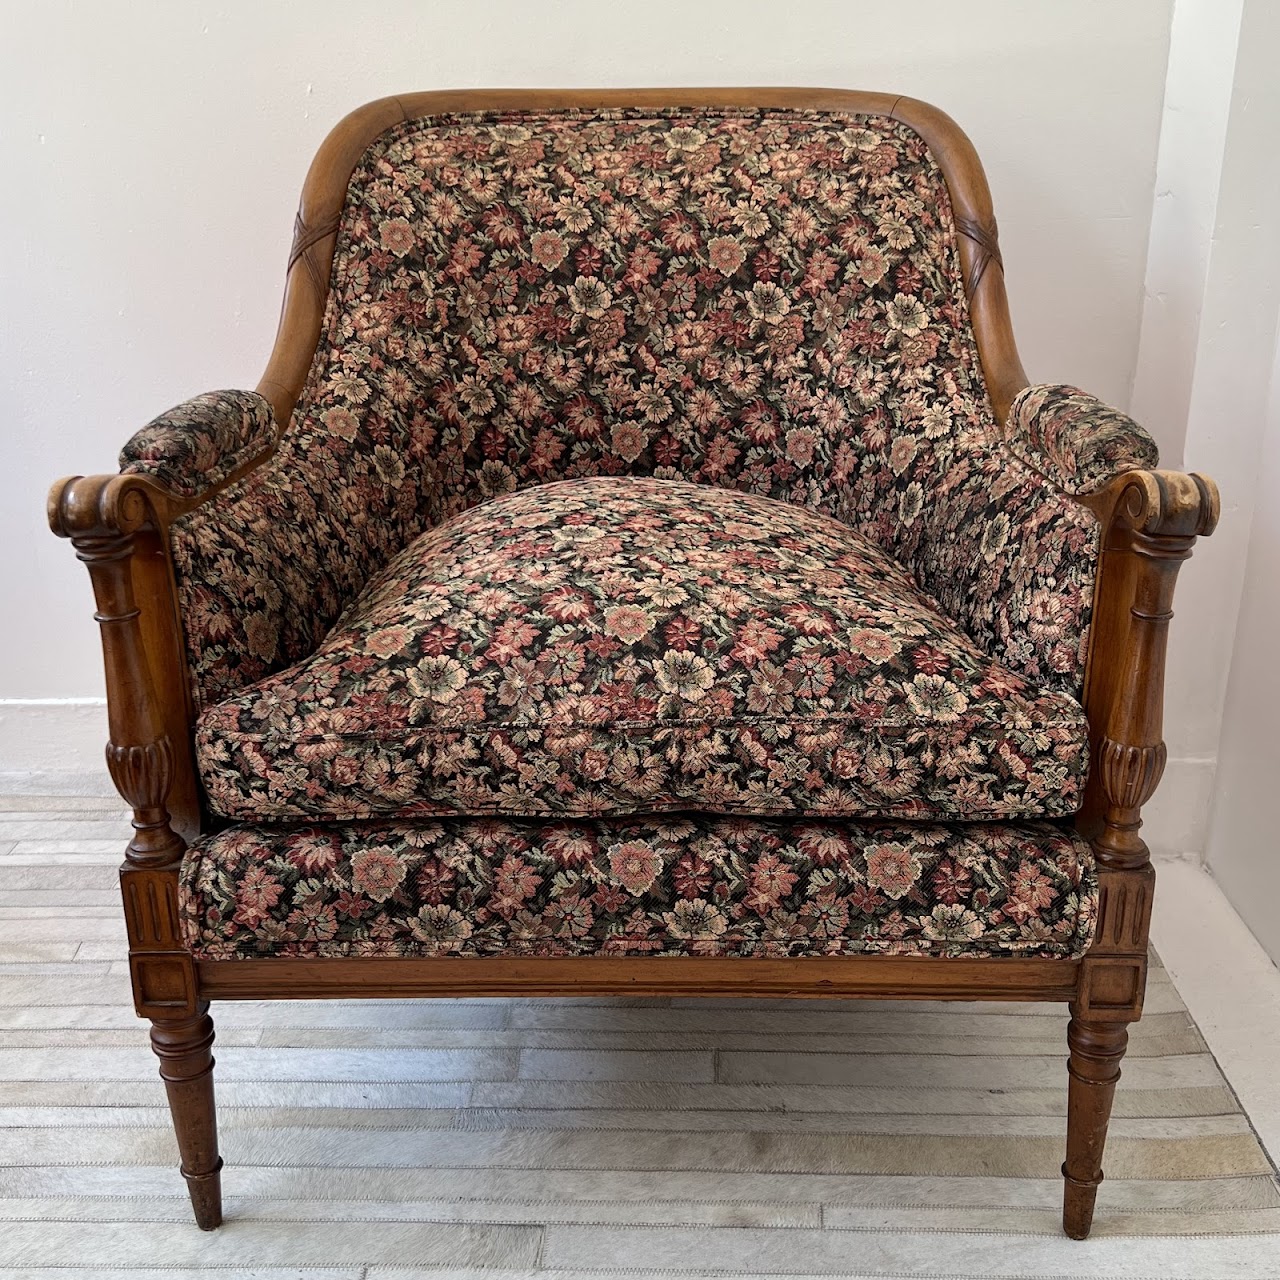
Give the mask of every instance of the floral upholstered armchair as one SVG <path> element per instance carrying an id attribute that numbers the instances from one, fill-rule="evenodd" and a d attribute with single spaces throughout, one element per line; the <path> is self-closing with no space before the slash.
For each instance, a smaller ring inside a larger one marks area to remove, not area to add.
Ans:
<path id="1" fill-rule="evenodd" d="M 911 99 L 829 90 L 430 93 L 380 101 L 347 117 L 320 150 L 303 190 L 278 341 L 258 390 L 205 394 L 163 415 L 125 445 L 118 476 L 67 479 L 53 488 L 50 519 L 91 570 L 109 678 L 110 770 L 137 817 L 121 873 L 137 1013 L 151 1020 L 198 1224 L 221 1221 L 208 1002 L 235 998 L 629 993 L 1053 1000 L 1071 1003 L 1065 1229 L 1088 1233 L 1127 1025 L 1141 1014 L 1153 878 L 1139 818 L 1160 777 L 1163 653 L 1176 570 L 1217 517 L 1216 491 L 1203 477 L 1159 471 L 1153 441 L 1130 419 L 1070 386 L 1027 385 L 1011 335 L 989 193 L 973 148 L 946 115 Z"/>

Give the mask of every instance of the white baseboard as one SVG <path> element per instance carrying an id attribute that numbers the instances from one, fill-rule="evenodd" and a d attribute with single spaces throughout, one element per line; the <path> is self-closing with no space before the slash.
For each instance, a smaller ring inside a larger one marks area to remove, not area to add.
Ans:
<path id="1" fill-rule="evenodd" d="M 106 768 L 104 752 L 108 734 L 105 699 L 86 699 L 82 700 L 0 701 L 0 794 L 115 796 L 115 791 Z"/>
<path id="2" fill-rule="evenodd" d="M 1216 760 L 1204 758 L 1169 759 L 1156 795 L 1142 811 L 1142 835 L 1156 859 L 1192 857 L 1199 862 L 1206 847 L 1216 773 Z"/>
<path id="3" fill-rule="evenodd" d="M 1280 1159 L 1280 1033 L 1280 972 L 1205 869 L 1187 861 L 1170 861 L 1159 867 L 1151 938 L 1162 961 L 1273 1161 Z"/>

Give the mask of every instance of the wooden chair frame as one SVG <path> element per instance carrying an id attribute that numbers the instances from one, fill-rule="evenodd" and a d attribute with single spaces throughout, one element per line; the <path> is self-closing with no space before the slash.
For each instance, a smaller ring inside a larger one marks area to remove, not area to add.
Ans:
<path id="1" fill-rule="evenodd" d="M 1215 485 L 1203 477 L 1165 471 L 1130 471 L 1080 502 L 1098 518 L 1103 534 L 1084 695 L 1091 735 L 1092 771 L 1077 827 L 1092 843 L 1102 884 L 1096 940 L 1083 959 L 948 959 L 886 956 L 774 959 L 680 957 L 256 959 L 197 962 L 182 944 L 177 907 L 179 865 L 187 843 L 209 827 L 192 751 L 194 717 L 167 533 L 172 522 L 265 460 L 260 458 L 198 498 L 182 498 L 143 476 L 70 477 L 53 486 L 48 516 L 55 532 L 70 539 L 92 577 L 106 665 L 109 715 L 108 768 L 135 816 L 121 876 L 136 1011 L 150 1020 L 197 1222 L 207 1230 L 221 1222 L 220 1171 L 213 1096 L 210 1001 L 342 997 L 644 995 L 1064 1001 L 1070 1003 L 1068 1137 L 1064 1172 L 1064 1230 L 1077 1239 L 1089 1232 L 1112 1098 L 1130 1023 L 1142 1015 L 1154 873 L 1139 830 L 1141 808 L 1156 789 L 1165 761 L 1162 712 L 1166 636 L 1176 575 L 1198 536 L 1211 533 L 1220 510 Z M 609 91 L 470 91 L 421 93 L 378 100 L 351 113 L 326 139 L 309 170 L 298 211 L 277 340 L 257 390 L 269 399 L 281 426 L 289 421 L 317 347 L 341 213 L 352 168 L 375 137 L 403 120 L 439 112 L 528 107 L 706 106 L 819 108 L 890 116 L 923 136 L 945 175 L 954 209 L 966 290 L 988 390 L 1000 421 L 1026 380 L 1013 339 L 989 189 L 971 142 L 945 113 L 917 100 L 876 93 L 809 89 L 661 89 Z"/>

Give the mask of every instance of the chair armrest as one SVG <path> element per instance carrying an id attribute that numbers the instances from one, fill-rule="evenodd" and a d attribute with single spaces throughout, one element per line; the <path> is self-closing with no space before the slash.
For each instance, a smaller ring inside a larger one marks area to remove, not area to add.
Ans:
<path id="1" fill-rule="evenodd" d="M 278 434 L 272 406 L 266 398 L 255 391 L 225 390 L 202 394 L 163 413 L 136 433 L 121 450 L 119 461 L 122 474 L 147 475 L 176 496 L 191 499 L 207 493 L 274 448 Z"/>
<path id="2" fill-rule="evenodd" d="M 1044 692 L 1060 692 L 1079 699 L 1083 691 L 1087 637 L 1100 544 L 1100 523 L 1092 510 L 1014 454 L 1003 441 L 970 435 L 929 460 L 914 489 L 919 490 L 914 502 L 898 501 L 885 514 L 888 545 L 947 614 L 983 649 Z"/>
<path id="3" fill-rule="evenodd" d="M 1116 475 L 1130 470 L 1154 468 L 1158 462 L 1158 448 L 1144 429 L 1130 417 L 1075 387 L 1058 384 L 1039 384 L 1024 388 L 1012 401 L 1004 429 L 1004 440 L 1009 450 L 1070 495 L 1083 495 L 1097 492 Z"/>
<path id="4" fill-rule="evenodd" d="M 1026 387 L 1014 396 L 1001 436 L 969 437 L 943 457 L 929 493 L 931 510 L 923 532 L 909 538 L 909 560 L 918 580 L 980 645 L 1039 687 L 1083 698 L 1094 601 L 1105 526 L 1093 497 L 1123 472 L 1146 471 L 1158 463 L 1158 450 L 1148 434 L 1133 420 L 1074 387 L 1048 384 Z"/>
<path id="5" fill-rule="evenodd" d="M 51 488 L 48 512 L 52 532 L 70 540 L 89 571 L 97 601 L 106 663 L 110 743 L 106 757 L 118 790 L 133 806 L 139 827 L 128 856 L 141 863 L 170 862 L 204 825 L 191 748 L 195 711 L 182 629 L 183 603 L 171 556 L 172 529 L 266 461 L 277 445 L 276 417 L 269 401 L 256 392 L 234 390 L 201 394 L 158 417 L 128 440 L 120 455 L 121 474 L 65 477 Z"/>

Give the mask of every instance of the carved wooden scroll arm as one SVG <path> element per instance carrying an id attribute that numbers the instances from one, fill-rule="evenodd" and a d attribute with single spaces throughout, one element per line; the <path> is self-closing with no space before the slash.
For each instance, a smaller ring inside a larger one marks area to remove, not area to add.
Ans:
<path id="1" fill-rule="evenodd" d="M 49 521 L 56 534 L 69 538 L 89 572 L 95 596 L 107 679 L 109 736 L 105 760 L 117 789 L 133 810 L 133 836 L 126 848 L 121 875 L 136 1006 L 140 1015 L 155 1018 L 191 1017 L 197 1004 L 193 965 L 181 942 L 177 901 L 178 868 L 187 843 L 174 824 L 170 809 L 175 794 L 184 813 L 183 827 L 193 833 L 199 822 L 189 738 L 189 710 L 183 698 L 178 622 L 161 538 L 167 498 L 164 491 L 147 480 L 132 476 L 71 477 L 54 485 L 50 498 Z"/>
<path id="2" fill-rule="evenodd" d="M 1121 475 L 1110 485 L 1104 555 L 1095 616 L 1088 708 L 1095 755 L 1091 797 L 1081 824 L 1093 844 L 1101 885 L 1097 934 L 1083 971 L 1076 1016 L 1093 1020 L 1128 1021 L 1140 1016 L 1154 879 L 1148 848 L 1140 833 L 1142 807 L 1153 795 L 1164 771 L 1163 708 L 1167 637 L 1178 570 L 1191 553 L 1197 537 L 1212 534 L 1219 514 L 1219 497 L 1212 481 L 1199 475 L 1142 469 Z"/>

